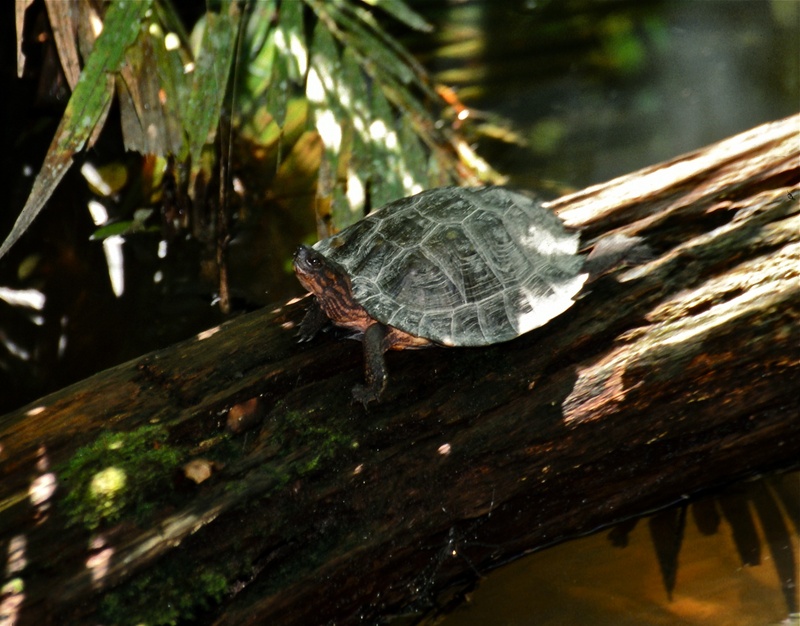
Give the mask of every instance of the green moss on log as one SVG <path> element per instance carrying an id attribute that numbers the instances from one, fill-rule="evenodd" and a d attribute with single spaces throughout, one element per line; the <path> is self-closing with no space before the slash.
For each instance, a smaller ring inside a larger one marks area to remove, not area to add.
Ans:
<path id="1" fill-rule="evenodd" d="M 117 522 L 130 514 L 139 518 L 148 516 L 164 498 L 165 494 L 170 494 L 175 470 L 185 458 L 183 449 L 167 444 L 168 430 L 161 425 L 148 425 L 130 432 L 103 433 L 95 441 L 82 447 L 66 462 L 57 469 L 60 483 L 68 492 L 61 504 L 68 517 L 68 525 L 80 525 L 91 531 L 99 527 Z"/>

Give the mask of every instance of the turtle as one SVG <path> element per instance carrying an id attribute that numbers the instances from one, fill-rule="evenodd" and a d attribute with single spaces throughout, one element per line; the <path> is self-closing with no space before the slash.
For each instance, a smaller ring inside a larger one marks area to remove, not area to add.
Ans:
<path id="1" fill-rule="evenodd" d="M 379 400 L 388 382 L 384 354 L 389 349 L 416 349 L 431 346 L 485 346 L 506 342 L 543 325 L 572 306 L 590 274 L 584 267 L 585 257 L 578 252 L 579 232 L 570 232 L 556 215 L 544 208 L 538 199 L 502 186 L 444 187 L 428 190 L 386 204 L 340 232 L 311 246 L 300 245 L 293 257 L 294 270 L 301 285 L 314 296 L 297 332 L 300 341 L 309 341 L 329 322 L 353 331 L 353 337 L 363 340 L 366 385 L 357 384 L 352 390 L 353 398 L 365 405 Z"/>

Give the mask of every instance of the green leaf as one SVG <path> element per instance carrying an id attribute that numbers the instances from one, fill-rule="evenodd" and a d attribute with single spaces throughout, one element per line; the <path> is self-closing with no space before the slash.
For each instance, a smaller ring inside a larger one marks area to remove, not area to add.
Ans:
<path id="1" fill-rule="evenodd" d="M 153 209 L 139 209 L 134 212 L 134 216 L 132 220 L 127 220 L 104 225 L 95 230 L 90 237 L 91 241 L 102 240 L 115 235 L 128 235 L 146 232 L 159 232 L 159 227 L 154 225 L 148 227 L 145 223 L 153 213 Z"/>
<path id="2" fill-rule="evenodd" d="M 92 241 L 102 240 L 112 236 L 125 234 L 129 233 L 134 223 L 131 219 L 125 221 L 117 222 L 103 226 L 95 230 L 90 237 L 91 242 Z"/>
<path id="3" fill-rule="evenodd" d="M 86 64 L 69 102 L 41 168 L 34 182 L 31 193 L 11 231 L 0 248 L 1 258 L 26 230 L 41 210 L 71 165 L 74 154 L 83 148 L 99 130 L 108 112 L 114 92 L 114 82 L 113 73 L 118 71 L 127 49 L 136 39 L 140 31 L 140 24 L 151 4 L 151 0 L 128 2 L 117 0 L 110 5 L 105 17 L 104 28 L 87 60 Z"/>
<path id="4" fill-rule="evenodd" d="M 404 195 L 408 195 L 436 185 L 436 181 L 429 176 L 428 169 L 428 158 L 419 138 L 414 129 L 410 120 L 404 116 L 401 121 L 401 126 L 399 134 L 404 168 L 406 174 L 403 178 Z"/>
<path id="5" fill-rule="evenodd" d="M 276 40 L 278 14 L 275 0 L 265 0 L 253 4 L 245 30 L 245 41 L 242 47 L 244 62 L 239 64 L 239 74 L 235 88 L 235 105 L 233 109 L 237 124 L 244 136 L 255 137 L 262 145 L 267 143 L 267 137 L 275 132 L 276 121 L 284 118 L 290 89 L 281 89 L 276 86 L 287 80 L 287 70 L 283 52 L 277 49 Z"/>
<path id="6" fill-rule="evenodd" d="M 183 153 L 184 139 L 180 116 L 181 102 L 185 101 L 186 81 L 179 52 L 166 50 L 164 32 L 158 24 L 150 23 L 149 27 L 143 28 L 135 46 L 131 46 L 126 53 L 126 62 L 121 68 L 117 78 L 117 92 L 120 105 L 120 113 L 125 149 L 164 157 L 169 154 L 179 155 Z"/>
<path id="7" fill-rule="evenodd" d="M 316 129 L 322 139 L 332 172 L 336 172 L 336 157 L 340 148 L 343 134 L 342 122 L 347 113 L 342 107 L 340 87 L 338 80 L 341 69 L 338 49 L 332 35 L 322 22 L 318 22 L 314 31 L 312 47 L 313 52 L 310 62 L 306 87 L 306 96 L 312 106 L 313 117 Z"/>
<path id="8" fill-rule="evenodd" d="M 374 117 L 371 129 L 373 168 L 377 174 L 372 189 L 373 206 L 378 207 L 390 201 L 405 195 L 400 169 L 401 169 L 403 147 L 400 143 L 395 126 L 395 116 L 390 104 L 380 89 L 374 89 L 372 96 L 372 109 Z"/>
<path id="9" fill-rule="evenodd" d="M 291 80 L 298 84 L 302 84 L 308 65 L 308 50 L 305 42 L 304 29 L 303 2 L 281 2 L 279 29 L 284 39 L 280 43 L 279 52 L 286 58 L 288 67 L 288 74 Z"/>
<path id="10" fill-rule="evenodd" d="M 410 9 L 403 0 L 363 0 L 364 3 L 381 9 L 399 21 L 416 30 L 424 32 L 432 32 L 433 27 L 428 23 L 417 13 Z"/>
<path id="11" fill-rule="evenodd" d="M 370 129 L 372 118 L 370 91 L 364 74 L 352 49 L 346 48 L 342 54 L 341 65 L 341 82 L 347 86 L 347 92 L 348 104 L 345 108 L 350 119 L 349 125 L 352 130 L 352 153 L 348 163 L 348 172 L 341 173 L 350 180 L 353 176 L 357 176 L 363 188 L 374 176 L 374 171 L 372 167 Z M 362 207 L 358 205 L 350 208 L 360 212 Z"/>
<path id="12" fill-rule="evenodd" d="M 238 23 L 241 15 L 237 3 L 232 1 L 223 3 L 223 10 L 218 14 L 208 12 L 205 16 L 206 23 L 201 46 L 196 62 L 191 92 L 184 120 L 184 126 L 189 137 L 189 151 L 194 169 L 199 162 L 202 151 L 206 144 L 213 142 L 223 103 L 227 90 L 227 83 L 236 46 Z"/>
<path id="13" fill-rule="evenodd" d="M 349 11 L 343 10 L 332 4 L 324 4 L 318 13 L 321 17 L 329 15 L 341 27 L 334 32 L 344 46 L 352 46 L 360 55 L 361 61 L 365 68 L 376 74 L 385 74 L 393 77 L 401 83 L 413 83 L 414 74 L 407 63 L 402 63 L 380 32 L 375 30 L 373 17 L 367 12 L 363 12 L 359 17 L 352 16 Z"/>

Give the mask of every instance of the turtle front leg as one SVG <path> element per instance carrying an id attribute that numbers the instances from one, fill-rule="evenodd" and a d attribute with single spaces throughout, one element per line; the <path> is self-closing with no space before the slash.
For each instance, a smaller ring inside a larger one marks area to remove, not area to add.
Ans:
<path id="1" fill-rule="evenodd" d="M 319 331 L 328 323 L 329 319 L 315 298 L 312 299 L 300 324 L 297 336 L 299 342 L 307 342 L 314 338 Z"/>
<path id="2" fill-rule="evenodd" d="M 370 402 L 377 402 L 386 386 L 388 377 L 384 356 L 385 348 L 384 340 L 388 329 L 383 324 L 375 323 L 366 329 L 363 338 L 366 385 L 357 384 L 353 388 L 352 393 L 353 399 L 363 404 L 366 409 Z"/>

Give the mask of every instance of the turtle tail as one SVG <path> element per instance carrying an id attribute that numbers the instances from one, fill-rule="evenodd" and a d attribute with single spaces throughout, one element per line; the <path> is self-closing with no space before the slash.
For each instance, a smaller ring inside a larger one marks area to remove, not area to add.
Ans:
<path id="1" fill-rule="evenodd" d="M 655 255 L 650 247 L 644 242 L 644 238 L 639 236 L 631 236 L 615 233 L 599 239 L 585 260 L 583 270 L 589 274 L 588 281 L 593 281 L 608 272 L 621 266 L 637 265 L 653 259 Z"/>

